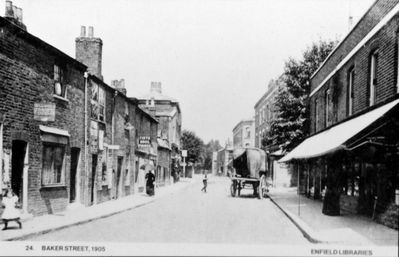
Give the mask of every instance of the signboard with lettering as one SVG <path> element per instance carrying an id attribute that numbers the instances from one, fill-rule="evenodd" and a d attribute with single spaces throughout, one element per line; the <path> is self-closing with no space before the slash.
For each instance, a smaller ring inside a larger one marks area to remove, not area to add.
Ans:
<path id="1" fill-rule="evenodd" d="M 139 137 L 139 141 L 138 143 L 139 147 L 147 147 L 151 146 L 150 141 L 151 141 L 149 136 L 141 136 Z"/>
<path id="2" fill-rule="evenodd" d="M 55 121 L 55 113 L 56 105 L 53 103 L 35 103 L 34 106 L 34 119 L 36 120 L 45 122 L 46 121 Z"/>

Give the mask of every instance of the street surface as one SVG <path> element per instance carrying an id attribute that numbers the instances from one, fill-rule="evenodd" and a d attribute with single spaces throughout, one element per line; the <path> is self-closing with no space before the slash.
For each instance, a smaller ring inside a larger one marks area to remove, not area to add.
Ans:
<path id="1" fill-rule="evenodd" d="M 202 183 L 196 183 L 191 186 L 159 199 L 147 205 L 106 218 L 27 239 L 34 241 L 106 241 L 113 242 L 194 243 L 220 243 L 261 244 L 310 244 L 302 234 L 280 210 L 268 199 L 260 200 L 252 196 L 252 190 L 243 190 L 241 198 L 234 198 L 230 196 L 229 189 L 230 182 L 228 178 L 210 177 L 208 181 L 208 193 L 201 192 Z"/>

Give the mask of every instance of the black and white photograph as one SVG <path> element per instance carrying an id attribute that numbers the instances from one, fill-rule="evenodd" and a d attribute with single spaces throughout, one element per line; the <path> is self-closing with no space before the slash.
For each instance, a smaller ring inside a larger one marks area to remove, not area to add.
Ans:
<path id="1" fill-rule="evenodd" d="M 0 0 L 0 256 L 398 256 L 399 184 L 399 0 Z"/>

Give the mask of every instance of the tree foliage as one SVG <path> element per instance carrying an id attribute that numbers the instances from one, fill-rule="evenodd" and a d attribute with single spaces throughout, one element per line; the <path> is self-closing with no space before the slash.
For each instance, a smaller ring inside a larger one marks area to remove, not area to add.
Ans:
<path id="1" fill-rule="evenodd" d="M 196 136 L 195 132 L 187 130 L 183 130 L 181 140 L 182 145 L 182 149 L 187 150 L 187 156 L 186 160 L 189 162 L 195 163 L 199 162 L 203 160 L 204 145 L 203 140 Z"/>
<path id="2" fill-rule="evenodd" d="M 217 151 L 222 148 L 218 140 L 213 140 L 212 138 L 204 147 L 204 158 L 203 169 L 207 170 L 211 170 L 212 168 L 212 162 L 213 152 Z"/>
<path id="3" fill-rule="evenodd" d="M 311 76 L 321 64 L 336 45 L 338 41 L 320 41 L 307 48 L 302 57 L 298 60 L 291 58 L 285 63 L 284 71 L 280 78 L 284 86 L 280 86 L 275 100 L 275 104 L 277 111 L 276 119 L 271 122 L 270 130 L 268 132 L 262 142 L 264 146 L 277 146 L 289 151 L 298 145 L 305 137 L 308 131 L 309 110 L 307 105 L 310 92 L 310 80 Z"/>

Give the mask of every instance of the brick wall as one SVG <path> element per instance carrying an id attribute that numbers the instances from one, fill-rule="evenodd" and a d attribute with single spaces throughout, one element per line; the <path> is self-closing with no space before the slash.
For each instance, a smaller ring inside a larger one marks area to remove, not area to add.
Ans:
<path id="1" fill-rule="evenodd" d="M 330 113 L 329 114 L 332 118 L 332 125 L 345 119 L 348 117 L 348 72 L 353 66 L 355 72 L 353 90 L 353 115 L 369 109 L 369 95 L 368 91 L 369 79 L 370 54 L 377 48 L 379 54 L 378 59 L 377 76 L 376 97 L 375 104 L 382 103 L 397 95 L 397 72 L 398 66 L 397 61 L 397 56 L 399 20 L 398 16 L 396 16 L 384 27 L 368 42 L 320 89 L 311 97 L 310 106 L 311 134 L 317 132 L 326 128 L 325 117 L 325 93 L 327 89 L 331 90 L 332 94 L 336 94 L 332 98 Z M 318 121 L 315 117 L 315 99 L 317 99 L 319 115 Z M 314 78 L 311 82 L 312 85 L 317 85 L 318 79 Z M 336 52 L 334 55 L 340 53 Z"/>
<path id="2" fill-rule="evenodd" d="M 325 63 L 321 69 L 319 69 L 312 79 L 311 88 L 312 92 L 325 78 L 332 71 L 333 71 L 338 64 L 372 29 L 395 5 L 399 3 L 399 0 L 377 0 L 370 9 L 360 21 L 353 29 L 343 42 L 339 45 L 330 57 Z"/>
<path id="3" fill-rule="evenodd" d="M 28 211 L 36 215 L 58 212 L 64 210 L 69 202 L 70 184 L 70 146 L 77 147 L 83 150 L 83 125 L 84 81 L 83 74 L 85 67 L 77 64 L 65 55 L 31 35 L 21 31 L 1 19 L 0 24 L 1 28 L 0 33 L 0 113 L 5 115 L 3 140 L 4 140 L 4 154 L 10 157 L 13 140 L 22 140 L 28 143 L 29 168 L 28 173 Z M 41 186 L 42 156 L 43 146 L 39 125 L 67 130 L 70 134 L 69 143 L 66 148 L 65 161 L 65 185 L 50 188 Z M 67 101 L 54 97 L 54 88 L 53 71 L 55 62 L 62 62 L 65 66 L 65 83 L 67 87 Z M 55 121 L 45 122 L 34 120 L 34 104 L 39 102 L 54 103 L 56 107 L 55 112 Z M 82 164 L 78 168 L 77 174 L 82 175 Z M 8 166 L 11 167 L 11 160 L 8 158 Z"/>

